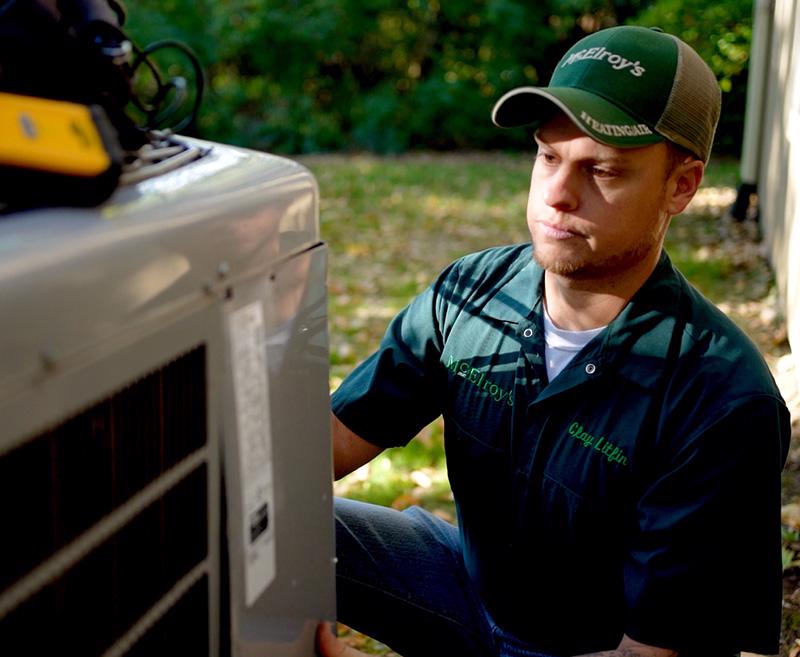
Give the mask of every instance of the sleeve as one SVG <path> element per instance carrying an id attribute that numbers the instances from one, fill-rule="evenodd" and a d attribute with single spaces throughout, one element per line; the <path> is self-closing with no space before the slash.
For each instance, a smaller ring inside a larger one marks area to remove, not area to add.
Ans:
<path id="1" fill-rule="evenodd" d="M 640 642 L 678 650 L 681 655 L 734 654 L 740 650 L 768 654 L 778 653 L 782 596 L 780 544 L 780 475 L 788 448 L 790 425 L 788 410 L 779 398 L 763 395 L 736 402 L 736 406 L 691 439 L 683 450 L 667 463 L 644 490 L 636 508 L 635 529 L 625 562 L 626 634 Z"/>
<path id="2" fill-rule="evenodd" d="M 339 420 L 355 433 L 369 442 L 382 447 L 404 446 L 425 426 L 441 414 L 445 377 L 440 362 L 443 341 L 441 323 L 446 311 L 446 304 L 442 290 L 451 286 L 447 278 L 455 268 L 455 264 L 444 271 L 433 285 L 413 300 L 390 324 L 377 351 L 353 370 L 332 396 L 332 410 Z"/>

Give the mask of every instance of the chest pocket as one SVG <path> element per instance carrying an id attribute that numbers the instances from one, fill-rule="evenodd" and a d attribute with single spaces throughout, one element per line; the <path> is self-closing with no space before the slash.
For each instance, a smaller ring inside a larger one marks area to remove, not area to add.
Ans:
<path id="1" fill-rule="evenodd" d="M 447 367 L 448 381 L 445 420 L 446 424 L 454 428 L 460 440 L 473 441 L 489 451 L 507 451 L 510 435 L 511 415 L 514 399 L 513 383 L 514 379 L 514 371 L 493 369 L 465 360 L 450 358 Z"/>
<path id="2" fill-rule="evenodd" d="M 465 360 L 450 359 L 447 364 L 448 383 L 445 413 L 445 439 L 449 479 L 464 527 L 489 529 L 487 523 L 495 525 L 504 521 L 502 517 L 509 505 L 511 467 L 509 457 L 513 395 L 514 372 L 499 367 L 479 366 L 479 359 Z"/>
<path id="3" fill-rule="evenodd" d="M 616 379 L 613 386 L 607 381 L 569 391 L 548 403 L 542 403 L 538 411 L 548 417 L 528 473 L 526 502 L 514 522 L 521 537 L 517 559 L 523 554 L 541 561 L 564 564 L 581 563 L 590 555 L 593 561 L 604 564 L 602 571 L 595 572 L 582 585 L 591 581 L 593 590 L 614 590 L 619 584 L 623 544 L 633 525 L 637 493 L 637 466 L 642 455 L 641 448 L 652 439 L 651 412 L 653 397 L 651 392 Z M 546 579 L 550 574 L 545 571 L 539 584 L 557 584 Z M 581 587 L 580 577 L 570 585 Z"/>

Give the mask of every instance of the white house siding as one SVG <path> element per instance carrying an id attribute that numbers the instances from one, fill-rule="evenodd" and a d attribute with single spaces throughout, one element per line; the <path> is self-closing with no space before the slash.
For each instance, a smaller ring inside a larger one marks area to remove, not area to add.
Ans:
<path id="1" fill-rule="evenodd" d="M 800 11 L 797 6 L 797 0 L 775 0 L 763 128 L 758 184 L 760 215 L 766 243 L 776 275 L 780 298 L 786 315 L 790 342 L 795 354 L 800 354 L 800 203 L 798 197 L 800 193 Z M 759 73 L 751 68 L 751 75 Z"/>

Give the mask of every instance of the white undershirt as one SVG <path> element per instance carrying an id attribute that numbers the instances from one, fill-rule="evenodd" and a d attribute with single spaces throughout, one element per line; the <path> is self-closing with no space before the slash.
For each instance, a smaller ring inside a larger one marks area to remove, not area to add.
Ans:
<path id="1" fill-rule="evenodd" d="M 558 328 L 553 323 L 545 306 L 544 313 L 545 357 L 548 380 L 552 381 L 566 366 L 579 351 L 590 341 L 604 330 L 607 326 L 581 331 L 571 331 Z"/>

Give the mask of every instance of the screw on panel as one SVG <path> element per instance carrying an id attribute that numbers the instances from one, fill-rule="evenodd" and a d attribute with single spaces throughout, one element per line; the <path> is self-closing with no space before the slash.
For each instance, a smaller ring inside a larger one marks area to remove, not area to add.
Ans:
<path id="1" fill-rule="evenodd" d="M 51 348 L 43 348 L 40 352 L 40 359 L 43 369 L 49 372 L 51 372 L 55 370 L 57 366 L 57 362 L 55 354 Z"/>

